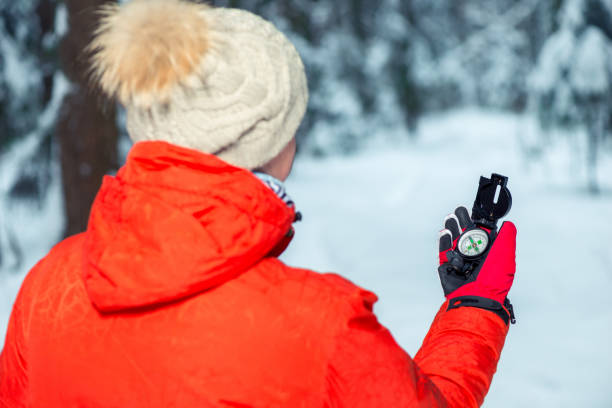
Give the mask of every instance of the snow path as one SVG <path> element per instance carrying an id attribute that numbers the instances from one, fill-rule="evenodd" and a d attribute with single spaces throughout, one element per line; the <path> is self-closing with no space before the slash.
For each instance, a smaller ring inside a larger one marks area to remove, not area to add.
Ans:
<path id="1" fill-rule="evenodd" d="M 568 149 L 581 147 L 579 143 L 561 144 L 536 164 L 528 162 L 519 151 L 518 134 L 529 128 L 516 116 L 465 110 L 424 119 L 415 142 L 405 142 L 392 148 L 374 143 L 365 152 L 353 157 L 318 160 L 301 157 L 286 185 L 304 216 L 304 221 L 296 225 L 297 235 L 283 258 L 290 265 L 339 273 L 380 295 L 375 310 L 382 323 L 389 327 L 396 339 L 411 355 L 415 354 L 443 297 L 437 275 L 437 234 L 445 215 L 462 203 L 471 208 L 479 176 L 497 172 L 510 177 L 509 186 L 513 195 L 513 207 L 508 218 L 516 222 L 519 233 L 517 255 L 518 271 L 510 297 L 514 304 L 518 322 L 510 331 L 497 373 L 484 406 L 501 408 L 523 406 L 608 408 L 612 406 L 612 351 L 612 300 L 609 295 L 612 278 L 612 253 L 609 230 L 612 225 L 612 180 L 607 180 L 600 197 L 584 195 L 579 164 L 568 164 Z M 61 189 L 55 185 L 44 210 L 22 206 L 8 206 L 0 195 L 3 213 L 9 216 L 28 257 L 20 274 L 0 272 L 0 334 L 5 332 L 11 305 L 25 271 L 46 253 L 57 237 L 61 222 Z M 600 179 L 612 173 L 612 160 L 606 159 L 600 166 Z"/>

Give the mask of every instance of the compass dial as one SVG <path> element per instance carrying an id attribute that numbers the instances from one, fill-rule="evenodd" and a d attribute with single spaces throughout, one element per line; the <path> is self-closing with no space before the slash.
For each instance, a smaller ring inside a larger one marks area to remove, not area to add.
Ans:
<path id="1" fill-rule="evenodd" d="M 459 239 L 458 245 L 458 249 L 461 254 L 468 257 L 474 257 L 482 255 L 486 250 L 488 246 L 489 240 L 488 234 L 483 230 L 478 228 L 464 232 Z"/>

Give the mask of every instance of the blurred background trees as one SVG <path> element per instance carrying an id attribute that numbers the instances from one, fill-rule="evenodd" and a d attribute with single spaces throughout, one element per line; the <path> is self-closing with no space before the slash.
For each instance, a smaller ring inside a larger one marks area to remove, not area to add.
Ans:
<path id="1" fill-rule="evenodd" d="M 587 137 L 588 189 L 596 194 L 599 190 L 596 174 L 599 151 L 610 136 L 612 120 L 612 2 L 599 0 L 566 0 L 558 13 L 556 29 L 546 40 L 538 57 L 537 64 L 530 77 L 530 89 L 534 105 L 544 131 L 554 127 L 585 128 Z"/>
<path id="2" fill-rule="evenodd" d="M 12 2 L 3 0 L 0 24 L 0 39 L 2 46 L 0 85 L 0 132 L 0 154 L 4 161 L 14 161 L 15 177 L 9 177 L 4 171 L 2 183 L 12 199 L 33 202 L 41 206 L 53 178 L 58 178 L 62 181 L 65 224 L 64 235 L 71 235 L 82 231 L 86 228 L 89 210 L 103 176 L 116 168 L 118 135 L 115 105 L 101 102 L 100 96 L 89 86 L 87 58 L 84 51 L 96 26 L 96 9 L 109 0 L 31 0 Z M 9 222 L 2 222 L 0 229 L 0 254 L 9 252 L 18 264 L 20 250 Z"/>
<path id="3" fill-rule="evenodd" d="M 521 113 L 535 113 L 542 128 L 542 144 L 554 142 L 546 136 L 554 128 L 583 130 L 588 139 L 588 183 L 591 193 L 599 191 L 596 176 L 597 157 L 610 142 L 612 129 L 611 101 L 612 73 L 612 0 L 350 0 L 338 2 L 318 0 L 214 0 L 213 5 L 246 8 L 271 20 L 292 39 L 305 60 L 311 93 L 310 109 L 298 134 L 301 154 L 321 155 L 348 154 L 358 150 L 372 139 L 415 138 L 420 117 L 467 105 Z M 0 218 L 0 263 L 18 262 L 20 249 L 14 226 L 6 217 L 9 206 L 27 204 L 44 209 L 50 186 L 61 182 L 66 235 L 85 230 L 88 212 L 103 175 L 117 169 L 125 136 L 119 136 L 121 112 L 87 85 L 85 48 L 95 26 L 95 8 L 109 0 L 0 0 Z"/>

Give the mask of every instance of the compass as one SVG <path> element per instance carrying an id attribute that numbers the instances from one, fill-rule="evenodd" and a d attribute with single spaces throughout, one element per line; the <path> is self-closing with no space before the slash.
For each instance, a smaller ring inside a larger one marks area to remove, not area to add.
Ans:
<path id="1" fill-rule="evenodd" d="M 462 255 L 467 258 L 474 258 L 479 257 L 485 253 L 489 245 L 489 235 L 482 229 L 476 228 L 464 232 L 460 237 L 458 243 L 457 248 Z"/>

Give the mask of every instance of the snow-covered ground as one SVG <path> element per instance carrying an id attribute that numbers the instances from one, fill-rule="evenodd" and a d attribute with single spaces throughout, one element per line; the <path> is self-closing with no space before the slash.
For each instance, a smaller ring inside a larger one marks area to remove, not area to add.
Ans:
<path id="1" fill-rule="evenodd" d="M 287 184 L 288 190 L 304 215 L 304 221 L 298 225 L 296 238 L 283 258 L 289 264 L 342 274 L 360 285 L 376 292 L 381 297 L 375 309 L 381 321 L 390 328 L 396 339 L 410 354 L 415 354 L 443 297 L 437 275 L 437 234 L 445 215 L 462 203 L 471 208 L 479 176 L 497 172 L 510 177 L 509 186 L 513 195 L 513 207 L 508 218 L 518 226 L 517 273 L 511 296 L 519 322 L 511 328 L 497 373 L 484 407 L 515 407 L 519 406 L 608 408 L 612 406 L 612 351 L 612 300 L 609 295 L 612 279 L 612 249 L 609 230 L 612 226 L 612 180 L 603 177 L 612 174 L 612 158 L 603 159 L 600 167 L 601 195 L 587 195 L 581 162 L 572 162 L 570 151 L 583 148 L 578 137 L 558 143 L 539 159 L 527 158 L 520 150 L 533 128 L 528 120 L 516 116 L 465 110 L 423 120 L 416 140 L 393 144 L 375 143 L 354 157 L 318 159 L 300 158 Z M 22 245 L 28 249 L 28 268 L 44 254 L 55 239 L 60 223 L 52 213 L 29 221 L 14 207 L 8 215 L 22 220 Z M 11 275 L 2 271 L 0 277 L 0 333 L 4 333 L 11 305 L 23 273 Z M 58 200 L 51 198 L 51 207 L 59 209 Z"/>

